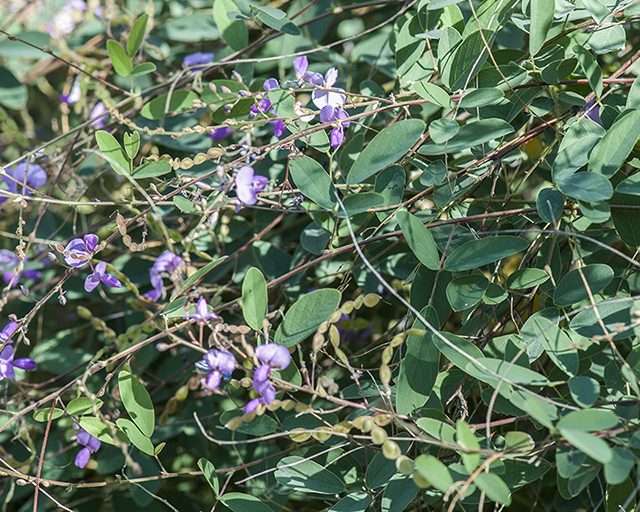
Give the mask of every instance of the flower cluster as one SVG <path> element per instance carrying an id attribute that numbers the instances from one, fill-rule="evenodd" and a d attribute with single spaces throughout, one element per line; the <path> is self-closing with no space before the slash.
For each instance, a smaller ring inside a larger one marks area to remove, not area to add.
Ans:
<path id="1" fill-rule="evenodd" d="M 23 270 L 17 273 L 14 273 L 15 268 L 19 265 L 20 262 L 17 256 L 11 251 L 4 249 L 0 249 L 0 272 L 5 283 L 11 287 L 16 286 L 21 276 L 23 276 L 27 279 L 31 279 L 36 280 L 41 278 L 41 272 L 34 270 Z M 24 262 L 26 263 L 27 259 L 25 256 Z"/>
<path id="2" fill-rule="evenodd" d="M 196 367 L 203 372 L 208 372 L 205 382 L 205 386 L 210 389 L 216 389 L 220 385 L 222 378 L 228 379 L 235 368 L 236 364 L 235 356 L 227 350 L 210 349 L 203 357 L 204 358 L 196 363 Z"/>
<path id="3" fill-rule="evenodd" d="M 243 204 L 251 206 L 257 203 L 257 193 L 265 189 L 269 182 L 267 177 L 260 175 L 255 175 L 255 172 L 253 168 L 249 166 L 243 166 L 238 171 L 235 178 L 236 192 L 238 198 Z"/>
<path id="4" fill-rule="evenodd" d="M 70 241 L 64 249 L 64 258 L 66 263 L 72 267 L 79 268 L 89 263 L 98 244 L 99 238 L 94 233 L 90 233 L 81 238 L 77 238 Z M 106 262 L 99 262 L 96 266 L 93 273 L 88 276 L 85 280 L 84 287 L 87 292 L 93 291 L 101 282 L 108 286 L 118 288 L 122 286 L 121 282 L 113 275 L 105 273 L 106 269 Z"/>
<path id="5" fill-rule="evenodd" d="M 284 369 L 288 367 L 291 361 L 291 357 L 287 348 L 282 345 L 274 343 L 269 343 L 258 346 L 255 351 L 257 357 L 263 364 L 254 371 L 253 382 L 253 387 L 261 396 L 252 400 L 245 406 L 243 411 L 245 414 L 256 410 L 260 404 L 269 405 L 275 398 L 276 392 L 274 387 L 268 379 L 270 373 L 273 368 L 280 369 Z"/>
<path id="6" fill-rule="evenodd" d="M 91 454 L 97 452 L 101 445 L 101 441 L 83 429 L 79 428 L 77 435 L 77 441 L 80 445 L 84 446 L 76 456 L 74 464 L 79 468 L 83 469 L 89 461 Z M 73 428 L 78 428 L 76 424 Z"/>
<path id="7" fill-rule="evenodd" d="M 0 343 L 6 345 L 0 354 L 0 380 L 7 379 L 15 379 L 15 373 L 14 368 L 19 368 L 25 370 L 32 370 L 36 368 L 36 364 L 34 360 L 30 358 L 24 358 L 14 359 L 14 350 L 12 345 L 13 341 L 11 338 L 18 328 L 18 324 L 13 320 L 4 327 L 0 333 Z"/>
<path id="8" fill-rule="evenodd" d="M 8 188 L 8 192 L 12 194 L 18 193 L 18 187 L 20 187 L 19 193 L 29 196 L 31 192 L 27 189 L 22 190 L 25 184 L 29 187 L 34 189 L 40 187 L 46 183 L 47 179 L 46 171 L 40 166 L 36 164 L 27 164 L 27 162 L 21 162 L 13 168 L 6 168 L 5 171 L 7 175 L 3 175 L 2 178 Z M 8 196 L 4 194 L 4 190 L 0 188 L 0 203 L 5 202 Z M 26 174 L 26 183 L 25 181 Z"/>
<path id="9" fill-rule="evenodd" d="M 167 250 L 158 258 L 150 270 L 150 282 L 154 289 L 144 294 L 145 297 L 148 298 L 154 302 L 158 300 L 162 295 L 164 284 L 161 275 L 162 272 L 166 272 L 176 270 L 183 262 L 182 258 Z"/>

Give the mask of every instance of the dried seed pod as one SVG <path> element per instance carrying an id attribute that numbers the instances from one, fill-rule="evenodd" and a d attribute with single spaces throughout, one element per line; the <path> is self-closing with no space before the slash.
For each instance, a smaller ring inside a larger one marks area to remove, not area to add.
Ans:
<path id="1" fill-rule="evenodd" d="M 336 355 L 341 361 L 345 366 L 350 367 L 350 364 L 346 355 L 340 348 L 335 348 L 334 350 Z"/>
<path id="2" fill-rule="evenodd" d="M 312 342 L 312 346 L 313 352 L 317 352 L 321 350 L 322 346 L 324 345 L 326 341 L 323 335 L 319 333 L 316 333 L 313 338 Z"/>
<path id="3" fill-rule="evenodd" d="M 381 299 L 382 298 L 378 295 L 374 293 L 368 293 L 364 298 L 364 305 L 369 308 L 374 307 L 378 304 Z"/>
<path id="4" fill-rule="evenodd" d="M 301 443 L 307 441 L 312 435 L 303 428 L 295 428 L 290 431 L 289 436 L 293 441 L 297 443 Z"/>
<path id="5" fill-rule="evenodd" d="M 106 324 L 103 320 L 96 317 L 92 317 L 91 320 L 91 324 L 94 329 L 99 331 L 103 331 L 107 328 Z"/>
<path id="6" fill-rule="evenodd" d="M 242 379 L 241 380 L 240 382 L 243 387 L 248 389 L 252 385 L 252 381 L 250 378 L 246 377 Z"/>
<path id="7" fill-rule="evenodd" d="M 392 339 L 390 343 L 390 347 L 395 348 L 401 345 L 404 341 L 406 337 L 407 336 L 404 333 L 397 335 Z"/>
<path id="8" fill-rule="evenodd" d="M 123 236 L 127 234 L 127 229 L 124 221 L 124 217 L 119 213 L 117 213 L 116 216 L 116 223 L 119 231 L 122 236 Z"/>
<path id="9" fill-rule="evenodd" d="M 132 242 L 131 236 L 127 235 L 124 235 L 122 239 L 123 239 L 123 242 L 126 247 L 130 247 L 130 246 Z"/>
<path id="10" fill-rule="evenodd" d="M 172 398 L 168 400 L 167 404 L 166 411 L 168 414 L 172 414 L 175 412 L 177 405 L 177 400 L 174 398 Z"/>
<path id="11" fill-rule="evenodd" d="M 194 163 L 195 165 L 199 165 L 203 163 L 208 160 L 208 158 L 206 154 L 202 153 L 198 153 L 194 158 Z"/>
<path id="12" fill-rule="evenodd" d="M 385 430 L 381 427 L 376 425 L 372 428 L 371 433 L 372 441 L 374 444 L 381 445 L 387 440 L 387 434 Z"/>
<path id="13" fill-rule="evenodd" d="M 391 440 L 386 440 L 382 447 L 382 452 L 385 458 L 389 460 L 395 460 L 402 455 L 401 450 L 397 443 Z"/>
<path id="14" fill-rule="evenodd" d="M 393 355 L 393 350 L 391 347 L 387 347 L 383 350 L 382 354 L 382 358 L 381 356 L 382 363 L 387 365 L 391 362 Z"/>
<path id="15" fill-rule="evenodd" d="M 78 306 L 77 309 L 77 314 L 83 319 L 87 320 L 91 319 L 93 315 L 92 314 L 89 309 L 83 306 Z"/>
<path id="16" fill-rule="evenodd" d="M 225 155 L 225 150 L 221 148 L 217 148 L 213 147 L 207 151 L 207 156 L 211 159 L 216 159 Z"/>
<path id="17" fill-rule="evenodd" d="M 311 407 L 306 404 L 305 404 L 300 403 L 295 405 L 295 411 L 298 413 L 304 412 L 310 409 Z"/>
<path id="18" fill-rule="evenodd" d="M 402 455 L 396 459 L 396 467 L 399 472 L 407 476 L 412 474 L 414 469 L 414 465 L 413 460 L 405 455 Z"/>
<path id="19" fill-rule="evenodd" d="M 180 163 L 180 168 L 183 170 L 187 170 L 193 167 L 194 163 L 192 159 L 188 158 L 184 158 Z"/>
<path id="20" fill-rule="evenodd" d="M 239 389 L 241 385 L 240 381 L 239 381 L 236 379 L 231 379 L 229 382 L 230 385 L 235 389 Z"/>
<path id="21" fill-rule="evenodd" d="M 175 395 L 175 398 L 180 401 L 182 401 L 186 399 L 188 395 L 189 389 L 187 385 L 182 385 L 178 390 Z"/>
<path id="22" fill-rule="evenodd" d="M 363 296 L 359 296 L 355 299 L 354 304 L 354 306 L 356 310 L 359 310 L 362 306 L 364 304 L 364 300 Z"/>
<path id="23" fill-rule="evenodd" d="M 353 301 L 347 301 L 342 305 L 341 310 L 344 314 L 348 315 L 354 310 L 355 304 Z"/>
<path id="24" fill-rule="evenodd" d="M 385 385 L 387 385 L 390 383 L 392 375 L 391 371 L 388 365 L 386 364 L 382 364 L 379 371 L 380 375 L 381 382 Z"/>
<path id="25" fill-rule="evenodd" d="M 282 401 L 281 408 L 285 411 L 289 411 L 293 409 L 295 405 L 293 401 L 289 399 Z"/>
<path id="26" fill-rule="evenodd" d="M 199 383 L 199 378 L 196 376 L 194 376 L 189 379 L 188 384 L 189 389 L 193 391 L 197 389 L 198 389 Z"/>
<path id="27" fill-rule="evenodd" d="M 243 422 L 243 418 L 240 416 L 231 419 L 225 426 L 227 429 L 232 430 L 236 430 Z"/>
<path id="28" fill-rule="evenodd" d="M 342 312 L 341 310 L 337 310 L 337 311 L 333 313 L 329 319 L 329 322 L 333 324 L 337 323 L 341 318 L 342 316 Z"/>
<path id="29" fill-rule="evenodd" d="M 281 406 L 281 401 L 277 399 L 274 399 L 267 407 L 268 410 L 273 412 L 278 410 Z"/>
<path id="30" fill-rule="evenodd" d="M 345 434 L 350 432 L 353 426 L 351 422 L 349 421 L 344 421 L 337 424 L 333 427 L 334 432 L 339 433 L 345 433 Z"/>
<path id="31" fill-rule="evenodd" d="M 132 242 L 129 247 L 130 251 L 135 252 L 137 252 L 139 248 L 138 244 L 134 242 Z"/>
<path id="32" fill-rule="evenodd" d="M 117 340 L 117 336 L 115 331 L 109 328 L 107 328 L 103 333 L 105 337 L 108 341 L 113 343 Z"/>
<path id="33" fill-rule="evenodd" d="M 254 410 L 242 416 L 242 421 L 249 423 L 254 420 L 257 414 L 257 410 Z M 263 405 L 265 404 L 261 404 L 259 405 Z"/>
<path id="34" fill-rule="evenodd" d="M 180 169 L 180 160 L 179 158 L 175 158 L 172 162 L 172 166 L 173 170 L 176 170 Z"/>
<path id="35" fill-rule="evenodd" d="M 405 335 L 410 336 L 408 335 L 413 335 L 420 336 L 426 334 L 426 331 L 421 329 L 413 328 L 412 328 L 405 331 Z"/>
<path id="36" fill-rule="evenodd" d="M 378 425 L 385 425 L 389 423 L 391 421 L 392 417 L 388 414 L 379 414 L 374 417 L 374 422 Z"/>
<path id="37" fill-rule="evenodd" d="M 311 434 L 313 438 L 320 442 L 323 442 L 327 440 L 331 437 L 331 428 L 330 428 L 326 426 L 323 426 L 316 428 L 314 432 Z"/>
<path id="38" fill-rule="evenodd" d="M 331 325 L 329 329 L 329 338 L 333 346 L 336 348 L 339 346 L 340 342 L 340 334 L 336 326 L 335 325 Z"/>
<path id="39" fill-rule="evenodd" d="M 235 325 L 229 325 L 228 328 L 228 332 L 232 333 L 233 334 L 237 334 L 239 330 L 239 327 Z"/>
<path id="40" fill-rule="evenodd" d="M 326 322 L 322 322 L 318 328 L 317 332 L 321 334 L 323 334 L 328 330 L 330 325 L 328 321 L 324 321 Z"/>
<path id="41" fill-rule="evenodd" d="M 243 325 L 244 326 L 238 326 L 238 332 L 241 334 L 248 334 L 251 330 L 251 328 Z"/>

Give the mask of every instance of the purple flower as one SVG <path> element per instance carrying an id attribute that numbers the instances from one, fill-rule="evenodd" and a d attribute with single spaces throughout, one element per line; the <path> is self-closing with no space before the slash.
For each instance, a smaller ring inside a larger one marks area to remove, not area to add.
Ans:
<path id="1" fill-rule="evenodd" d="M 14 321 L 10 321 L 0 332 L 0 344 L 9 343 L 13 343 L 13 340 L 11 338 L 16 332 L 18 328 L 18 323 Z"/>
<path id="2" fill-rule="evenodd" d="M 215 129 L 213 133 L 211 133 L 207 134 L 214 140 L 221 140 L 233 134 L 234 131 L 235 130 L 229 127 L 221 127 L 223 128 L 219 128 Z"/>
<path id="3" fill-rule="evenodd" d="M 344 105 L 346 99 L 346 95 L 339 93 L 345 91 L 340 88 L 333 88 L 333 86 L 337 80 L 338 72 L 336 68 L 330 68 L 325 74 L 323 81 L 319 84 L 314 84 L 329 90 L 317 90 L 312 93 L 312 100 L 316 107 L 320 109 L 326 106 L 331 106 L 336 107 Z"/>
<path id="4" fill-rule="evenodd" d="M 20 187 L 20 193 L 23 193 L 22 189 L 25 183 L 25 173 L 26 175 L 26 185 L 35 189 L 45 184 L 47 180 L 47 175 L 45 170 L 40 166 L 36 164 L 30 164 L 27 169 L 27 162 L 23 161 L 16 165 L 15 169 L 9 168 L 4 169 L 7 175 L 3 175 L 2 178 L 8 187 L 8 191 L 14 194 L 18 192 L 18 187 Z M 0 189 L 0 203 L 4 202 L 8 196 L 4 195 L 4 190 Z M 25 188 L 24 195 L 28 196 L 32 193 Z"/>
<path id="5" fill-rule="evenodd" d="M 200 323 L 204 324 L 211 320 L 218 319 L 218 315 L 214 312 L 209 312 L 208 307 L 208 303 L 204 297 L 200 297 L 197 303 L 196 308 L 196 312 L 193 314 L 187 314 L 182 317 L 185 319 L 195 319 L 200 325 Z"/>
<path id="6" fill-rule="evenodd" d="M 350 116 L 340 107 L 335 107 L 327 105 L 321 109 L 320 118 L 323 123 L 327 123 L 331 122 L 334 123 L 334 127 L 331 133 L 330 140 L 332 147 L 339 147 L 343 141 L 344 137 L 343 127 L 347 127 L 350 125 L 350 121 L 342 121 Z"/>
<path id="7" fill-rule="evenodd" d="M 82 14 L 87 8 L 86 3 L 82 0 L 70 0 L 60 9 L 56 13 L 51 23 L 47 25 L 47 31 L 53 38 L 65 37 L 71 34 L 74 30 L 78 22 L 82 20 Z"/>
<path id="8" fill-rule="evenodd" d="M 31 370 L 37 368 L 34 360 L 30 358 L 21 358 L 14 360 L 14 351 L 13 346 L 7 344 L 0 354 L 0 380 L 5 379 L 15 379 L 15 374 L 14 367 L 16 367 L 25 370 Z"/>
<path id="9" fill-rule="evenodd" d="M 183 62 L 185 66 L 190 68 L 194 66 L 199 66 L 193 68 L 192 71 L 197 71 L 201 70 L 204 65 L 209 64 L 213 61 L 214 57 L 214 53 L 209 53 L 198 52 L 191 54 L 184 57 Z"/>
<path id="10" fill-rule="evenodd" d="M 293 65 L 297 80 L 303 82 L 308 82 L 322 87 L 323 81 L 323 77 L 320 73 L 308 71 L 308 60 L 306 56 L 302 56 L 295 59 Z"/>
<path id="11" fill-rule="evenodd" d="M 262 191 L 267 186 L 269 179 L 264 176 L 258 175 L 254 175 L 254 169 L 249 166 L 243 166 L 238 171 L 235 178 L 236 186 L 236 193 L 239 200 L 246 205 L 254 205 L 257 201 L 256 193 Z"/>
<path id="12" fill-rule="evenodd" d="M 266 98 L 264 98 L 258 101 L 258 104 L 251 107 L 251 111 L 253 112 L 252 117 L 256 114 L 269 112 L 277 117 L 277 112 L 272 107 L 270 100 Z M 274 126 L 274 135 L 279 138 L 286 130 L 286 126 L 282 120 L 276 120 L 268 122 Z M 279 82 L 274 78 L 268 78 L 263 85 L 263 89 L 267 92 L 270 90 L 279 88 Z"/>
<path id="13" fill-rule="evenodd" d="M 98 129 L 103 129 L 105 126 L 105 120 L 107 109 L 103 102 L 101 101 L 94 107 L 89 117 L 92 120 L 89 125 Z"/>
<path id="14" fill-rule="evenodd" d="M 163 288 L 163 281 L 160 273 L 175 270 L 183 263 L 183 259 L 169 251 L 165 251 L 156 261 L 150 271 L 150 280 L 154 289 L 144 294 L 144 296 L 155 302 L 162 296 Z"/>
<path id="15" fill-rule="evenodd" d="M 243 410 L 245 414 L 254 410 L 262 403 L 269 405 L 275 398 L 276 393 L 275 389 L 268 378 L 272 368 L 283 369 L 287 368 L 291 361 L 291 357 L 287 348 L 282 345 L 274 343 L 268 343 L 263 345 L 258 346 L 255 351 L 257 357 L 263 364 L 254 371 L 253 382 L 253 387 L 261 396 L 248 402 Z"/>
<path id="16" fill-rule="evenodd" d="M 226 350 L 221 350 L 211 349 L 204 355 L 202 360 L 195 363 L 198 369 L 209 373 L 205 381 L 205 386 L 210 389 L 216 389 L 220 384 L 222 378 L 228 379 L 236 366 L 236 360 L 234 355 L 230 352 Z"/>
<path id="17" fill-rule="evenodd" d="M 19 264 L 19 260 L 13 252 L 2 248 L 0 251 L 0 272 L 5 283 L 12 287 L 16 286 L 21 276 L 23 276 L 28 279 L 36 280 L 41 278 L 41 272 L 34 270 L 24 270 L 14 275 L 14 270 Z M 25 256 L 25 262 L 28 260 Z"/>
<path id="18" fill-rule="evenodd" d="M 84 287 L 87 292 L 91 292 L 102 282 L 106 285 L 111 287 L 120 288 L 122 285 L 120 281 L 113 275 L 105 273 L 106 267 L 106 263 L 102 261 L 96 265 L 94 272 L 87 277 L 85 281 Z"/>
<path id="19" fill-rule="evenodd" d="M 591 99 L 590 101 L 586 103 L 584 107 L 582 108 L 582 112 L 586 112 L 586 116 L 592 120 L 602 126 L 602 124 L 599 113 L 600 111 L 600 106 L 595 99 Z"/>
<path id="20" fill-rule="evenodd" d="M 89 262 L 98 243 L 99 239 L 95 234 L 89 232 L 83 239 L 77 238 L 70 241 L 65 248 L 64 253 L 65 262 L 72 267 L 77 268 L 84 266 Z"/>
<path id="21" fill-rule="evenodd" d="M 72 105 L 78 102 L 82 97 L 82 92 L 81 87 L 79 81 L 80 77 L 78 76 L 74 81 L 74 83 L 69 94 L 60 94 L 59 98 L 61 102 L 65 103 L 68 105 Z"/>
<path id="22" fill-rule="evenodd" d="M 74 464 L 79 468 L 83 469 L 89 461 L 91 453 L 94 453 L 98 451 L 101 445 L 101 441 L 84 430 L 80 428 L 77 434 L 77 442 L 84 447 L 76 456 Z"/>

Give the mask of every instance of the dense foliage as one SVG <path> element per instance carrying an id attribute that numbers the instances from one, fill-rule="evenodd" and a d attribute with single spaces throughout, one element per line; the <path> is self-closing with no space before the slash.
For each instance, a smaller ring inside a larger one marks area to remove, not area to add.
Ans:
<path id="1" fill-rule="evenodd" d="M 230 510 L 234 512 L 458 510 L 634 510 L 639 487 L 640 310 L 637 250 L 640 245 L 640 35 L 638 0 L 291 0 L 271 2 L 242 0 L 12 0 L 0 9 L 0 332 L 0 499 L 4 510 Z"/>

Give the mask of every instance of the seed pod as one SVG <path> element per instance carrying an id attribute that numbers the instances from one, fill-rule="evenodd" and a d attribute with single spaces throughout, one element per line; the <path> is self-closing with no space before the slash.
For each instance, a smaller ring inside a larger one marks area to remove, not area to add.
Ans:
<path id="1" fill-rule="evenodd" d="M 342 311 L 340 310 L 338 310 L 334 312 L 329 319 L 329 322 L 333 324 L 337 323 L 341 318 L 342 316 Z"/>
<path id="2" fill-rule="evenodd" d="M 345 366 L 350 367 L 350 364 L 346 355 L 340 348 L 335 348 L 334 350 L 336 355 L 341 361 Z"/>
<path id="3" fill-rule="evenodd" d="M 289 411 L 293 409 L 295 405 L 293 401 L 289 399 L 282 401 L 281 408 L 285 411 Z"/>
<path id="4" fill-rule="evenodd" d="M 119 213 L 117 213 L 116 216 L 116 223 L 119 231 L 122 236 L 123 236 L 127 234 L 127 229 L 124 221 L 124 217 Z"/>
<path id="5" fill-rule="evenodd" d="M 235 389 L 239 389 L 241 385 L 240 381 L 239 381 L 236 379 L 231 379 L 229 382 L 230 385 Z"/>
<path id="6" fill-rule="evenodd" d="M 307 441 L 312 435 L 303 428 L 295 428 L 290 431 L 289 436 L 293 441 L 297 443 L 301 443 Z"/>
<path id="7" fill-rule="evenodd" d="M 198 153 L 194 158 L 194 163 L 195 165 L 199 165 L 205 162 L 208 158 L 206 154 L 202 153 Z"/>
<path id="8" fill-rule="evenodd" d="M 194 163 L 192 159 L 188 158 L 184 158 L 181 162 L 180 164 L 180 168 L 183 170 L 187 170 L 193 167 Z"/>
<path id="9" fill-rule="evenodd" d="M 383 350 L 381 359 L 383 364 L 387 365 L 391 362 L 393 355 L 393 350 L 391 347 L 387 347 Z"/>
<path id="10" fill-rule="evenodd" d="M 355 305 L 353 301 L 347 301 L 342 305 L 341 310 L 344 314 L 349 315 L 354 309 Z"/>
<path id="11" fill-rule="evenodd" d="M 331 430 L 329 427 L 325 426 L 320 426 L 322 427 L 317 427 L 313 433 L 311 434 L 313 438 L 320 442 L 323 442 L 327 440 L 331 437 Z"/>
<path id="12" fill-rule="evenodd" d="M 131 339 L 133 339 L 140 335 L 142 331 L 142 329 L 140 325 L 133 325 L 128 328 L 126 332 L 127 336 Z"/>
<path id="13" fill-rule="evenodd" d="M 139 248 L 137 243 L 133 242 L 132 242 L 129 247 L 129 249 L 133 252 L 137 252 Z"/>
<path id="14" fill-rule="evenodd" d="M 364 433 L 368 433 L 374 427 L 374 423 L 372 418 L 369 416 L 365 416 L 362 422 L 362 426 L 360 430 Z"/>
<path id="15" fill-rule="evenodd" d="M 117 340 L 117 336 L 115 331 L 109 328 L 106 328 L 103 334 L 108 341 L 113 343 Z"/>
<path id="16" fill-rule="evenodd" d="M 331 325 L 329 329 L 329 338 L 333 346 L 337 348 L 339 346 L 340 342 L 340 334 L 338 329 L 335 325 Z"/>
<path id="17" fill-rule="evenodd" d="M 419 488 L 424 489 L 431 487 L 431 483 L 423 476 L 419 473 L 418 472 L 414 472 L 413 474 L 412 472 L 412 478 L 414 482 Z"/>
<path id="18" fill-rule="evenodd" d="M 353 424 L 349 421 L 344 421 L 337 424 L 333 427 L 334 432 L 339 433 L 348 433 L 351 431 Z"/>
<path id="19" fill-rule="evenodd" d="M 159 420 L 159 424 L 162 426 L 166 425 L 166 424 L 168 420 L 168 415 L 165 410 L 161 415 Z"/>
<path id="20" fill-rule="evenodd" d="M 180 159 L 178 158 L 174 158 L 172 162 L 172 166 L 173 170 L 177 170 L 180 169 Z"/>
<path id="21" fill-rule="evenodd" d="M 388 424 L 391 420 L 392 419 L 390 415 L 388 414 L 379 414 L 374 417 L 374 421 L 376 425 L 384 425 Z"/>
<path id="22" fill-rule="evenodd" d="M 364 300 L 363 296 L 359 296 L 355 299 L 354 304 L 354 306 L 356 310 L 359 310 L 362 306 L 364 304 Z"/>
<path id="23" fill-rule="evenodd" d="M 123 238 L 123 242 L 126 247 L 130 247 L 130 246 L 132 242 L 131 236 L 127 235 L 124 235 Z"/>
<path id="24" fill-rule="evenodd" d="M 189 389 L 187 385 L 182 385 L 178 390 L 175 395 L 175 398 L 180 401 L 182 401 L 186 399 L 187 398 Z"/>
<path id="25" fill-rule="evenodd" d="M 405 335 L 409 336 L 410 335 L 415 335 L 420 336 L 426 334 L 426 331 L 421 329 L 413 328 L 412 328 L 405 331 Z"/>
<path id="26" fill-rule="evenodd" d="M 389 460 L 395 460 L 402 455 L 401 450 L 397 443 L 391 440 L 386 440 L 382 447 L 382 452 L 385 458 Z"/>
<path id="27" fill-rule="evenodd" d="M 281 401 L 277 399 L 274 399 L 272 403 L 270 403 L 267 407 L 268 410 L 273 412 L 278 410 L 281 406 Z"/>
<path id="28" fill-rule="evenodd" d="M 368 293 L 364 298 L 364 304 L 365 306 L 370 308 L 374 307 L 378 304 L 381 299 L 382 298 L 378 295 L 374 293 Z"/>
<path id="29" fill-rule="evenodd" d="M 145 333 L 149 334 L 153 332 L 154 332 L 155 328 L 152 322 L 146 322 L 142 324 L 142 329 Z"/>
<path id="30" fill-rule="evenodd" d="M 225 155 L 225 150 L 221 148 L 211 147 L 207 152 L 207 156 L 211 159 L 216 159 Z"/>
<path id="31" fill-rule="evenodd" d="M 412 475 L 414 468 L 414 461 L 405 455 L 401 455 L 401 456 L 397 458 L 395 462 L 397 470 L 401 473 L 405 475 Z"/>
<path id="32" fill-rule="evenodd" d="M 198 389 L 199 383 L 199 378 L 196 376 L 192 376 L 188 381 L 188 388 L 193 391 L 197 389 Z"/>
<path id="33" fill-rule="evenodd" d="M 177 405 L 177 400 L 174 398 L 172 398 L 168 400 L 166 410 L 168 414 L 172 414 L 175 412 Z"/>
<path id="34" fill-rule="evenodd" d="M 390 345 L 390 347 L 395 348 L 402 344 L 404 341 L 406 337 L 404 333 L 402 334 L 397 335 L 391 340 Z"/>
<path id="35" fill-rule="evenodd" d="M 243 325 L 244 326 L 238 326 L 238 332 L 241 334 L 248 334 L 251 330 L 251 328 Z"/>
<path id="36" fill-rule="evenodd" d="M 387 434 L 385 430 L 381 427 L 376 425 L 372 428 L 371 433 L 372 441 L 374 444 L 381 445 L 387 440 Z"/>
<path id="37" fill-rule="evenodd" d="M 247 377 L 245 377 L 240 381 L 241 385 L 245 388 L 247 388 L 251 387 L 252 383 L 251 379 Z"/>
<path id="38" fill-rule="evenodd" d="M 305 404 L 300 403 L 295 405 L 295 411 L 298 413 L 305 412 L 311 408 L 311 407 L 306 404 Z"/>
<path id="39" fill-rule="evenodd" d="M 382 364 L 379 371 L 381 380 L 384 385 L 388 385 L 391 380 L 392 374 L 390 369 L 388 365 L 384 364 Z"/>
<path id="40" fill-rule="evenodd" d="M 323 334 L 328 330 L 330 325 L 328 321 L 324 321 L 326 322 L 322 322 L 318 328 L 317 332 L 321 334 Z"/>
<path id="41" fill-rule="evenodd" d="M 104 331 L 106 328 L 106 324 L 103 320 L 96 317 L 92 317 L 91 320 L 91 324 L 94 329 L 100 331 Z"/>
<path id="42" fill-rule="evenodd" d="M 91 319 L 93 315 L 92 314 L 89 309 L 83 306 L 78 306 L 77 309 L 77 314 L 83 319 L 87 320 Z"/>
<path id="43" fill-rule="evenodd" d="M 232 430 L 236 430 L 243 422 L 243 418 L 240 416 L 231 419 L 225 426 L 227 429 Z"/>
<path id="44" fill-rule="evenodd" d="M 313 352 L 317 352 L 321 350 L 322 346 L 324 345 L 326 341 L 323 335 L 319 333 L 316 333 L 313 338 L 312 342 L 312 346 Z"/>
<path id="45" fill-rule="evenodd" d="M 242 421 L 248 423 L 252 421 L 256 418 L 257 412 L 258 411 L 254 410 L 242 416 Z M 259 404 L 262 405 L 264 404 Z"/>

